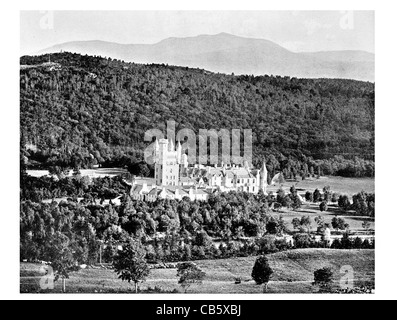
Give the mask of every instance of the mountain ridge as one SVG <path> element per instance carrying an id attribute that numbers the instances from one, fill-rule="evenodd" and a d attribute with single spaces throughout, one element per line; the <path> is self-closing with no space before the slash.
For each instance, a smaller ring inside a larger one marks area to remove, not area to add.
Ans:
<path id="1" fill-rule="evenodd" d="M 164 63 L 172 65 L 206 69 L 210 71 L 231 74 L 246 74 L 261 75 L 268 74 L 306 78 L 340 78 L 374 82 L 374 54 L 360 50 L 342 50 L 310 52 L 293 52 L 270 40 L 255 38 L 248 38 L 225 33 L 213 35 L 203 35 L 182 38 L 174 37 L 167 38 L 153 44 L 125 44 L 100 40 L 84 40 L 61 43 L 39 51 L 39 54 L 66 51 L 84 54 L 115 58 L 128 62 L 145 63 Z"/>

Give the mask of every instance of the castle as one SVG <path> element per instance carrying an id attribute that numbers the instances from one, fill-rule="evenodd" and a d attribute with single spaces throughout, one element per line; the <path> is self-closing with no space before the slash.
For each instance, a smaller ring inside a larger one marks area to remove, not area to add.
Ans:
<path id="1" fill-rule="evenodd" d="M 192 200 L 206 201 L 211 193 L 218 191 L 223 192 L 236 191 L 241 192 L 258 193 L 261 189 L 266 195 L 267 179 L 267 171 L 264 160 L 262 168 L 258 170 L 250 168 L 246 160 L 242 166 L 230 165 L 211 166 L 197 165 L 189 165 L 187 156 L 182 150 L 181 144 L 178 142 L 175 148 L 172 140 L 165 139 L 155 140 L 154 146 L 153 157 L 155 165 L 155 171 L 154 184 L 143 183 L 139 184 L 133 183 L 131 190 L 131 197 L 136 200 L 154 201 L 159 198 L 180 200 L 185 196 Z"/>

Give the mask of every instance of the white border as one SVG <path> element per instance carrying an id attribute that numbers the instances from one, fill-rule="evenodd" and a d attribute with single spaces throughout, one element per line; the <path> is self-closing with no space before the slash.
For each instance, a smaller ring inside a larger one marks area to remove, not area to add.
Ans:
<path id="1" fill-rule="evenodd" d="M 395 289 L 397 284 L 394 275 L 396 256 L 394 230 L 397 226 L 397 213 L 393 201 L 395 197 L 395 183 L 392 178 L 395 174 L 394 158 L 396 159 L 395 136 L 396 118 L 395 95 L 396 59 L 395 30 L 397 30 L 395 12 L 391 1 L 360 1 L 334 0 L 327 3 L 310 0 L 293 1 L 288 0 L 266 3 L 262 1 L 212 1 L 206 0 L 192 3 L 185 0 L 161 1 L 146 1 L 137 3 L 118 1 L 97 1 L 89 3 L 75 0 L 59 3 L 47 1 L 17 1 L 3 5 L 2 12 L 6 13 L 1 20 L 2 40 L 2 74 L 0 78 L 2 91 L 2 114 L 1 118 L 2 147 L 1 166 L 3 170 L 1 189 L 2 200 L 0 241 L 2 245 L 0 271 L 1 276 L 0 299 L 32 299 L 36 300 L 49 299 L 128 299 L 143 300 L 152 299 L 159 300 L 236 299 L 240 300 L 261 299 L 271 300 L 278 299 L 302 299 L 306 300 L 319 299 L 358 299 L 362 300 L 375 299 L 395 299 L 397 295 Z M 376 210 L 377 214 L 376 233 L 376 295 L 289 295 L 229 294 L 162 295 L 86 294 L 51 295 L 19 294 L 19 181 L 17 177 L 19 173 L 19 74 L 19 10 L 178 10 L 184 10 L 358 10 L 376 10 L 375 40 L 376 38 L 376 185 L 377 195 Z"/>

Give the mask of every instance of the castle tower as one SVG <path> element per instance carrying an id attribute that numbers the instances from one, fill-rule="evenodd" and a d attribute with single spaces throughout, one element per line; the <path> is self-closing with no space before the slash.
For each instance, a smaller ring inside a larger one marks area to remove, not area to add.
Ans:
<path id="1" fill-rule="evenodd" d="M 173 150 L 174 152 L 174 145 L 172 139 L 171 139 L 168 146 L 168 151 L 172 152 Z"/>
<path id="2" fill-rule="evenodd" d="M 243 166 L 248 172 L 250 169 L 250 168 L 249 164 L 247 160 L 244 160 L 243 162 Z"/>
<path id="3" fill-rule="evenodd" d="M 179 164 L 183 163 L 181 162 L 182 158 L 182 147 L 180 143 L 180 141 L 178 141 L 176 150 L 177 154 L 177 163 Z"/>
<path id="4" fill-rule="evenodd" d="M 182 166 L 186 169 L 188 168 L 188 156 L 186 154 L 182 154 L 181 158 L 181 162 Z"/>
<path id="5" fill-rule="evenodd" d="M 166 139 L 160 139 L 158 142 L 159 146 L 158 150 L 158 158 L 155 164 L 155 175 L 156 185 L 161 186 L 166 186 L 171 185 L 175 186 L 179 184 L 179 165 L 177 161 L 177 151 L 174 150 L 174 144 Z"/>
<path id="6" fill-rule="evenodd" d="M 266 161 L 264 158 L 263 163 L 263 165 L 260 171 L 260 190 L 262 190 L 266 195 L 267 181 L 267 176 L 268 174 L 266 166 Z"/>
<path id="7" fill-rule="evenodd" d="M 156 163 L 158 162 L 159 158 L 159 143 L 157 139 L 156 139 L 154 143 L 153 156 L 153 162 Z"/>

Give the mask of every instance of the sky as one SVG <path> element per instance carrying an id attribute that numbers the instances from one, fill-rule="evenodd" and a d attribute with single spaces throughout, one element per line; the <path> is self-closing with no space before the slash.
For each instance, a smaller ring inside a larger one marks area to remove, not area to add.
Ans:
<path id="1" fill-rule="evenodd" d="M 294 52 L 310 52 L 336 50 L 362 50 L 374 53 L 374 34 L 375 16 L 374 11 L 20 11 L 20 54 L 32 54 L 56 44 L 70 41 L 93 40 L 99 40 L 129 44 L 148 44 L 155 43 L 170 37 L 189 37 L 204 34 L 217 34 L 223 32 L 245 37 L 266 39 L 274 42 Z"/>

